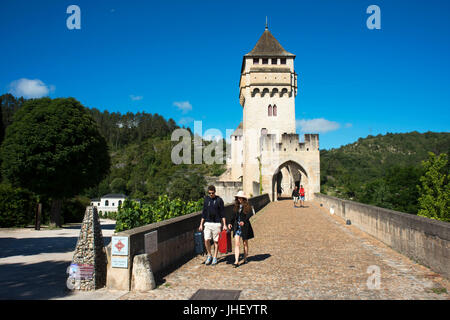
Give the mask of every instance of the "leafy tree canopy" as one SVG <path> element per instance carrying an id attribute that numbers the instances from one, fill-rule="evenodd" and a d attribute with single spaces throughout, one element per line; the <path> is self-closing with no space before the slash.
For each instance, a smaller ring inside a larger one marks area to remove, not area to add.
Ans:
<path id="1" fill-rule="evenodd" d="M 421 184 L 417 187 L 420 193 L 419 204 L 420 208 L 418 212 L 418 215 L 438 220 L 450 222 L 450 187 L 449 178 L 448 155 L 443 153 L 438 156 L 431 152 L 430 151 L 428 160 L 422 162 L 425 172 L 425 173 L 420 179 Z"/>
<path id="2" fill-rule="evenodd" d="M 27 100 L 15 114 L 13 123 L 7 128 L 5 139 L 1 148 L 2 166 L 2 171 L 4 175 L 13 185 L 23 187 L 38 194 L 60 199 L 73 196 L 81 192 L 86 188 L 97 185 L 109 172 L 110 160 L 105 139 L 99 132 L 96 122 L 83 106 L 76 100 L 72 98 L 60 98 L 56 99 L 43 98 Z"/>

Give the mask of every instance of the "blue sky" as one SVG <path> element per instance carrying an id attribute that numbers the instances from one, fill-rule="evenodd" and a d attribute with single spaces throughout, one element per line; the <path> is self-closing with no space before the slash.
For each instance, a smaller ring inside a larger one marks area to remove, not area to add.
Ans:
<path id="1" fill-rule="evenodd" d="M 203 121 L 203 130 L 216 128 L 225 134 L 225 129 L 234 129 L 242 119 L 242 108 L 239 104 L 239 81 L 242 56 L 252 50 L 264 30 L 265 16 L 269 21 L 269 29 L 287 51 L 296 54 L 295 66 L 299 82 L 299 93 L 296 99 L 297 132 L 320 133 L 320 147 L 328 149 L 354 142 L 358 138 L 390 132 L 430 131 L 449 132 L 450 117 L 450 1 L 430 0 L 426 1 L 374 0 L 261 1 L 183 0 L 173 1 L 63 0 L 43 1 L 2 0 L 0 4 L 0 35 L 2 42 L 0 53 L 0 93 L 13 92 L 37 96 L 74 97 L 87 107 L 94 107 L 101 110 L 157 113 L 193 128 L 193 119 Z M 81 10 L 81 30 L 69 30 L 66 25 L 68 5 L 77 4 Z M 381 10 L 381 30 L 369 30 L 366 25 L 368 5 L 377 4 Z"/>

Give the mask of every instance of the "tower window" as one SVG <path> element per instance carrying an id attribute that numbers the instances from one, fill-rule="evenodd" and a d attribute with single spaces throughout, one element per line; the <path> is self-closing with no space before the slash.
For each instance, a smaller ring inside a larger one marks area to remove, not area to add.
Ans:
<path id="1" fill-rule="evenodd" d="M 286 58 L 280 58 L 280 64 L 286 64 Z"/>
<path id="2" fill-rule="evenodd" d="M 277 107 L 275 104 L 273 107 L 273 116 L 277 116 Z"/>
<path id="3" fill-rule="evenodd" d="M 235 141 L 237 141 L 237 136 L 235 136 Z"/>
<path id="4" fill-rule="evenodd" d="M 272 58 L 271 61 L 272 66 L 273 65 L 277 65 L 277 58 Z"/>
<path id="5" fill-rule="evenodd" d="M 268 64 L 268 58 L 263 58 L 262 60 L 262 64 Z"/>
<path id="6" fill-rule="evenodd" d="M 268 107 L 268 115 L 269 117 L 272 116 L 272 107 L 270 104 Z"/>
<path id="7" fill-rule="evenodd" d="M 253 64 L 259 64 L 259 58 L 253 58 Z"/>

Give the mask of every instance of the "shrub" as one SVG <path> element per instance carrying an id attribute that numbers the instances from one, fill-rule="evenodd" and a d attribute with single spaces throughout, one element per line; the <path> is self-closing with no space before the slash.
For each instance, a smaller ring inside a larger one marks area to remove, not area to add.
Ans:
<path id="1" fill-rule="evenodd" d="M 114 220 L 116 220 L 117 212 L 107 212 L 107 214 L 106 218 Z"/>
<path id="2" fill-rule="evenodd" d="M 166 195 L 162 196 L 159 196 L 157 200 L 150 203 L 141 204 L 141 203 L 127 199 L 119 209 L 116 215 L 116 227 L 115 231 L 118 232 L 161 221 L 183 215 L 184 215 L 202 210 L 203 203 L 203 199 L 196 201 L 182 201 L 180 198 L 170 199 Z"/>
<path id="3" fill-rule="evenodd" d="M 85 197 L 76 197 L 71 199 L 64 201 L 62 205 L 62 210 L 61 208 L 64 223 L 75 223 L 82 222 L 85 213 L 86 207 L 90 205 L 90 200 Z"/>
<path id="4" fill-rule="evenodd" d="M 19 188 L 14 188 L 8 185 L 0 184 L 0 227 L 23 227 L 33 222 L 34 218 L 34 210 L 36 202 L 35 196 L 29 191 Z"/>
<path id="5" fill-rule="evenodd" d="M 428 160 L 421 162 L 425 171 L 424 175 L 420 179 L 421 184 L 417 186 L 420 196 L 418 200 L 419 204 L 419 208 L 418 215 L 438 220 L 450 222 L 450 174 L 448 165 L 448 156 L 445 152 L 437 156 L 431 152 L 430 151 Z"/>

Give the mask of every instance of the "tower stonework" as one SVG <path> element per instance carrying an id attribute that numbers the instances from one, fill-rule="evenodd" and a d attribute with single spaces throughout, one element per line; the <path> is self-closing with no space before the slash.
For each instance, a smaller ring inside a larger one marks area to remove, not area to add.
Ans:
<path id="1" fill-rule="evenodd" d="M 296 132 L 295 111 L 295 98 L 297 94 L 297 75 L 294 68 L 295 55 L 286 51 L 275 38 L 266 27 L 266 29 L 252 50 L 243 57 L 239 87 L 239 97 L 240 103 L 243 108 L 243 120 L 231 137 L 231 144 L 232 156 L 228 164 L 228 171 L 218 180 L 236 180 L 241 179 L 244 193 L 255 196 L 259 194 L 262 188 L 262 193 L 268 193 L 272 201 L 276 200 L 279 196 L 290 196 L 295 185 L 301 185 L 305 188 L 307 200 L 313 198 L 315 192 L 320 192 L 320 163 L 318 134 L 305 134 L 303 143 L 299 141 L 299 136 Z"/>

